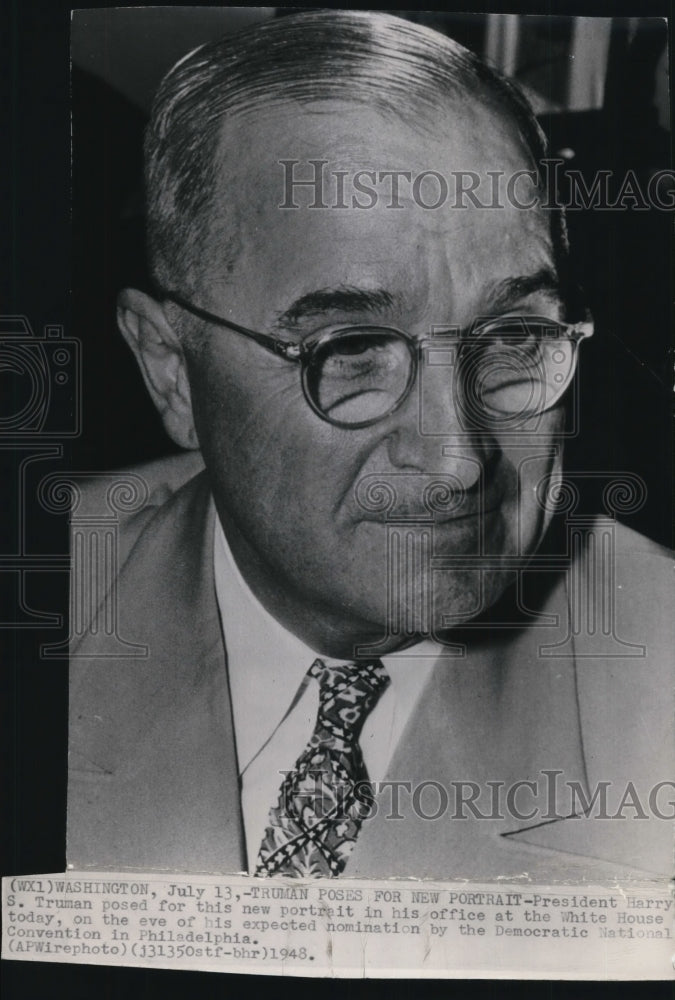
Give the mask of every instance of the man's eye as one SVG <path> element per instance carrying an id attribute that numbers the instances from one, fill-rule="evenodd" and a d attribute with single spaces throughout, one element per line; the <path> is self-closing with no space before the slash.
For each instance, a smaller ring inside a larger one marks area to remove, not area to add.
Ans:
<path id="1" fill-rule="evenodd" d="M 492 342 L 506 346 L 518 347 L 539 339 L 537 333 L 532 331 L 521 328 L 514 329 L 510 327 L 504 328 L 498 327 L 490 331 L 487 338 Z"/>
<path id="2" fill-rule="evenodd" d="M 555 323 L 547 324 L 539 319 L 531 319 L 524 317 L 507 317 L 502 320 L 486 324 L 471 331 L 465 342 L 464 354 L 474 358 L 483 356 L 486 360 L 500 358 L 507 362 L 509 358 L 516 358 L 519 365 L 527 363 L 537 363 L 552 336 L 555 340 Z"/>
<path id="3" fill-rule="evenodd" d="M 507 317 L 502 320 L 492 322 L 476 329 L 469 339 L 473 340 L 484 341 L 516 347 L 531 343 L 539 342 L 544 335 L 545 325 L 539 320 L 530 320 L 525 317 Z"/>
<path id="4" fill-rule="evenodd" d="M 348 356 L 360 355 L 377 346 L 374 336 L 362 335 L 356 335 L 341 339 L 336 340 L 333 346 L 333 353 L 337 355 Z"/>

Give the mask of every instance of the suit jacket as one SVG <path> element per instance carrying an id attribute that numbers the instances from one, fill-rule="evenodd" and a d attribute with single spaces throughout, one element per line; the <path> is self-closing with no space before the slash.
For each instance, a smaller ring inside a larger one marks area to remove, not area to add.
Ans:
<path id="1" fill-rule="evenodd" d="M 364 824 L 344 876 L 493 879 L 526 875 L 537 881 L 626 877 L 646 878 L 670 872 L 672 825 L 649 809 L 649 790 L 672 777 L 672 705 L 669 559 L 658 546 L 621 525 L 614 525 L 616 546 L 607 599 L 616 601 L 616 629 L 609 635 L 599 621 L 571 636 L 570 601 L 581 600 L 569 571 L 551 574 L 535 618 L 517 627 L 466 630 L 465 656 L 439 658 L 390 764 L 389 778 L 410 784 L 380 791 L 376 815 Z M 137 471 L 149 488 L 143 509 L 121 520 L 115 544 L 119 550 L 108 594 L 73 641 L 71 668 L 68 861 L 75 868 L 237 872 L 247 869 L 226 661 L 213 580 L 214 505 L 198 453 L 154 463 Z M 609 819 L 569 796 L 570 781 L 591 801 L 601 782 L 608 782 Z M 81 523 L 95 523 L 102 490 L 96 485 L 83 495 Z M 536 782 L 548 805 L 532 816 L 533 786 L 521 785 L 505 808 L 506 791 L 524 781 Z M 471 799 L 471 783 L 482 790 L 475 809 L 458 806 L 457 796 Z M 670 790 L 664 785 L 652 803 L 664 815 Z M 599 569 L 592 561 L 582 571 L 593 576 Z M 574 566 L 589 556 L 582 551 L 574 555 Z M 105 614 L 117 621 L 113 630 L 105 626 Z"/>

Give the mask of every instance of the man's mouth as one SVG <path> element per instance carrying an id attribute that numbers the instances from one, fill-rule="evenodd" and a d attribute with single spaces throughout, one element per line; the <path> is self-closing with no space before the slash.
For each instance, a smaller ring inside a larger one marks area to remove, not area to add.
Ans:
<path id="1" fill-rule="evenodd" d="M 357 486 L 356 495 L 358 519 L 383 523 L 469 524 L 473 521 L 486 519 L 496 514 L 503 505 L 506 494 L 505 484 L 494 478 L 487 484 L 474 484 L 468 489 L 463 489 L 453 477 L 443 475 L 403 474 L 364 477 Z"/>
<path id="2" fill-rule="evenodd" d="M 435 514 L 433 517 L 433 524 L 450 524 L 468 522 L 474 519 L 482 520 L 498 512 L 501 507 L 501 502 L 487 508 L 478 508 L 464 512 L 449 515 Z"/>

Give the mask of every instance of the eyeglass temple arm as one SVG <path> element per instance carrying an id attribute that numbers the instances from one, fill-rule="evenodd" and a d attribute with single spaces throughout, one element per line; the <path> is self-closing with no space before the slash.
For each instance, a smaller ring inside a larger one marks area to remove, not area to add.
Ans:
<path id="1" fill-rule="evenodd" d="M 584 339 L 591 337 L 594 332 L 594 323 L 589 311 L 585 319 L 574 323 L 567 323 L 555 321 L 543 316 L 522 317 L 527 321 L 540 323 L 552 329 L 561 329 L 565 331 L 565 335 L 574 341 L 575 344 Z M 475 333 L 476 325 L 472 325 L 459 331 L 460 338 Z M 478 322 L 478 328 L 484 325 L 490 325 L 491 319 L 484 323 Z"/>
<path id="2" fill-rule="evenodd" d="M 253 340 L 264 348 L 288 361 L 295 362 L 302 360 L 303 352 L 303 345 L 291 343 L 244 327 L 190 303 L 178 293 L 159 288 L 158 290 L 164 299 L 171 301 L 190 313 L 205 321 L 224 328 L 229 329 Z M 541 317 L 544 321 L 565 329 L 568 336 L 573 337 L 575 343 L 592 335 L 594 331 L 594 325 L 589 312 L 586 319 L 575 324 L 557 323 Z M 467 330 L 459 331 L 460 334 L 470 332 Z M 458 328 L 452 327 L 453 332 Z"/>
<path id="3" fill-rule="evenodd" d="M 577 342 L 590 337 L 594 334 L 594 323 L 590 315 L 587 319 L 573 324 L 567 324 L 568 328 L 568 334 L 573 337 Z"/>
<path id="4" fill-rule="evenodd" d="M 300 361 L 302 353 L 302 345 L 287 342 L 244 327 L 192 304 L 177 293 L 167 291 L 162 289 L 161 293 L 164 299 L 171 301 L 183 309 L 201 319 L 223 328 L 229 329 L 253 340 L 264 348 L 290 361 Z"/>

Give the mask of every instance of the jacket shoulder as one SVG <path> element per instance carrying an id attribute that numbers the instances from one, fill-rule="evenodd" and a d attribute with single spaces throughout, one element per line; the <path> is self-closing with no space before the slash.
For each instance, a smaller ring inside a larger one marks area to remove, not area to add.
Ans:
<path id="1" fill-rule="evenodd" d="M 670 633 L 672 628 L 673 570 L 675 566 L 675 554 L 661 545 L 617 521 L 615 527 L 615 547 L 607 579 L 609 585 L 614 584 L 617 610 L 625 619 L 640 623 L 653 643 L 658 641 L 658 637 Z"/>
<path id="2" fill-rule="evenodd" d="M 623 551 L 648 559 L 660 564 L 665 568 L 672 567 L 675 557 L 675 553 L 668 548 L 656 542 L 621 522 L 617 521 L 616 526 L 617 541 Z"/>
<path id="3" fill-rule="evenodd" d="M 191 451 L 112 471 L 92 473 L 78 483 L 71 512 L 72 531 L 84 528 L 101 520 L 114 522 L 117 526 L 118 566 L 123 564 L 140 534 L 156 512 L 185 484 L 203 470 L 204 464 L 200 451 Z"/>
<path id="4" fill-rule="evenodd" d="M 572 612 L 578 690 L 588 771 L 595 779 L 631 783 L 646 789 L 671 775 L 674 762 L 672 748 L 674 710 L 673 649 L 675 642 L 672 611 L 673 587 L 673 556 L 667 549 L 622 524 L 598 519 L 594 530 L 608 538 L 613 533 L 613 547 L 596 547 L 595 557 L 586 553 L 583 568 L 570 582 L 570 605 Z"/>

